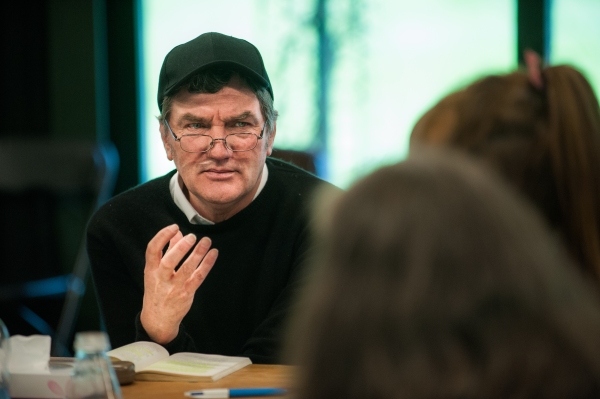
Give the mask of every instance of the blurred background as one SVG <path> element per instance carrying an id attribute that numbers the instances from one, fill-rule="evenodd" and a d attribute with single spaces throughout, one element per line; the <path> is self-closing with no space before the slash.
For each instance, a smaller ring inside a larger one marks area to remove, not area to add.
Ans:
<path id="1" fill-rule="evenodd" d="M 247 39 L 261 50 L 274 89 L 276 109 L 280 112 L 275 147 L 313 154 L 319 175 L 343 188 L 378 167 L 401 160 L 406 155 L 409 132 L 420 115 L 443 96 L 485 74 L 507 72 L 518 67 L 524 48 L 532 48 L 551 64 L 570 63 L 581 69 L 600 93 L 600 0 L 331 0 L 21 0 L 3 5 L 0 43 L 1 138 L 43 138 L 51 140 L 87 140 L 99 143 L 113 143 L 119 153 L 120 165 L 113 194 L 170 171 L 174 166 L 166 160 L 158 131 L 156 93 L 158 74 L 164 57 L 172 47 L 211 30 Z M 32 214 L 30 205 L 2 200 L 1 272 L 16 268 L 31 252 L 40 255 L 41 244 L 20 222 Z M 69 272 L 88 214 L 71 215 L 72 206 L 63 206 L 50 219 L 56 223 L 50 234 L 58 242 L 51 257 Z M 75 329 L 79 330 L 100 328 L 92 290 L 88 288 Z M 27 324 L 12 324 L 11 332 L 31 333 Z"/>

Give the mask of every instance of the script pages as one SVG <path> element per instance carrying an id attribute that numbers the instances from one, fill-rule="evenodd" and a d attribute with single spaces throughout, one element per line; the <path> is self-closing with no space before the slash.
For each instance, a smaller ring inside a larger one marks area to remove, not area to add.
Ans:
<path id="1" fill-rule="evenodd" d="M 134 363 L 136 374 L 135 379 L 149 381 L 188 381 L 192 382 L 209 381 L 215 381 L 252 363 L 248 357 L 235 357 L 184 352 L 174 354 L 170 356 L 165 348 L 158 344 L 151 342 L 140 341 L 111 350 L 107 353 L 112 359 L 128 361 Z"/>

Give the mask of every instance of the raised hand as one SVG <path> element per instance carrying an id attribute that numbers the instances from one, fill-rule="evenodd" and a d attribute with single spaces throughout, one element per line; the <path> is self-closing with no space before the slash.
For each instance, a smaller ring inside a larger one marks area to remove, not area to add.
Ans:
<path id="1" fill-rule="evenodd" d="M 141 314 L 141 321 L 144 328 L 152 340 L 161 344 L 167 344 L 177 336 L 180 323 L 191 307 L 195 293 L 204 280 L 216 261 L 218 254 L 218 249 L 210 249 L 211 241 L 208 237 L 203 237 L 196 245 L 196 237 L 192 234 L 183 237 L 177 225 L 171 225 L 160 230 L 148 244 L 146 252 L 146 260 L 144 276 L 144 289 L 143 306 Z M 184 257 L 195 244 L 195 248 L 177 271 L 174 270 Z M 169 243 L 168 251 L 163 255 L 163 248 Z"/>

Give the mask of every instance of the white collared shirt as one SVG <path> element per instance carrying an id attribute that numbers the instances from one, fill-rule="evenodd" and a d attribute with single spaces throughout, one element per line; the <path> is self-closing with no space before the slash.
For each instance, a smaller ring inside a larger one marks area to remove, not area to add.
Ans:
<path id="1" fill-rule="evenodd" d="M 179 175 L 177 171 L 170 180 L 169 186 L 171 195 L 175 203 L 184 213 L 191 224 L 197 224 L 212 225 L 215 223 L 200 215 L 193 207 L 183 192 L 182 187 L 180 186 L 178 178 Z M 265 162 L 259 186 L 253 198 L 253 200 L 258 196 L 266 184 L 268 177 L 268 169 Z"/>

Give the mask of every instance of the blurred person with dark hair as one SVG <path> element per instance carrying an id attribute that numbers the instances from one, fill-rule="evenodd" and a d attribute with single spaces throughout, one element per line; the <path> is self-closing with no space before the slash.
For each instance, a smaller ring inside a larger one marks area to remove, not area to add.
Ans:
<path id="1" fill-rule="evenodd" d="M 317 233 L 314 273 L 299 302 L 288 340 L 289 356 L 297 366 L 296 399 L 361 398 L 417 399 L 450 398 L 598 398 L 600 393 L 600 308 L 596 290 L 570 265 L 571 260 L 536 209 L 484 167 L 460 154 L 424 153 L 413 150 L 407 161 L 378 170 L 354 185 L 345 193 L 322 197 L 314 217 Z"/>
<path id="2" fill-rule="evenodd" d="M 443 99 L 423 116 L 413 129 L 410 143 L 449 146 L 463 150 L 482 160 L 501 172 L 518 190 L 530 198 L 543 213 L 550 224 L 565 242 L 572 256 L 584 272 L 600 284 L 600 107 L 592 88 L 583 75 L 573 67 L 564 65 L 541 68 L 539 59 L 534 52 L 525 52 L 528 70 L 502 75 L 485 77 Z"/>

